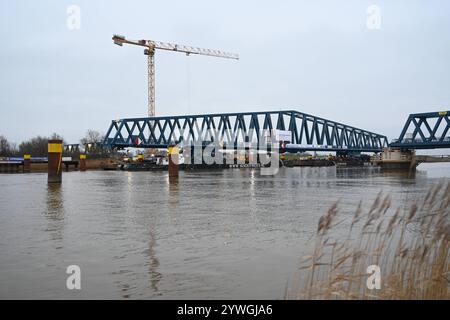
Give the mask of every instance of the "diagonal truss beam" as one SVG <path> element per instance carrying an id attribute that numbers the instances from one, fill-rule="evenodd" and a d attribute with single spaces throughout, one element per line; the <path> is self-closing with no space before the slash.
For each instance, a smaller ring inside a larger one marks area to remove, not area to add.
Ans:
<path id="1" fill-rule="evenodd" d="M 409 115 L 398 139 L 394 140 L 390 145 L 390 147 L 395 147 L 409 149 L 423 149 L 446 148 L 450 148 L 450 137 L 449 133 L 450 125 L 450 111 L 442 111 L 440 112 L 433 112 L 413 114 Z"/>
<path id="2" fill-rule="evenodd" d="M 172 144 L 179 144 L 190 145 L 218 140 L 223 144 L 237 146 L 244 143 L 258 143 L 265 132 L 272 134 L 274 129 L 291 132 L 291 141 L 287 148 L 302 150 L 315 150 L 338 151 L 347 150 L 356 151 L 379 152 L 383 147 L 387 147 L 387 138 L 383 135 L 293 110 L 271 111 L 231 113 L 176 116 L 166 116 L 113 120 L 102 143 L 106 146 L 118 148 L 130 147 L 151 148 L 164 148 Z"/>

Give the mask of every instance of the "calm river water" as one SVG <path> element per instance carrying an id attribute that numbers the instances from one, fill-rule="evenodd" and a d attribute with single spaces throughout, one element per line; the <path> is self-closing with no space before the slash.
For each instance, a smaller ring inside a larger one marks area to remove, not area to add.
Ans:
<path id="1" fill-rule="evenodd" d="M 402 206 L 421 195 L 429 186 L 443 177 L 450 178 L 450 165 L 421 165 L 415 177 L 394 173 L 388 174 L 372 168 L 282 168 L 276 176 L 261 176 L 258 170 L 240 169 L 212 171 L 180 172 L 178 183 L 170 183 L 166 172 L 118 172 L 96 171 L 63 173 L 62 186 L 48 186 L 46 174 L 0 174 L 0 298 L 41 299 L 101 298 L 160 299 L 281 299 L 298 266 L 299 258 L 306 253 L 307 242 L 315 232 L 318 219 L 335 202 L 339 200 L 342 213 L 351 216 L 360 199 L 369 204 L 381 190 L 392 195 L 395 205 Z M 77 264 L 81 269 L 81 290 L 67 290 L 66 285 L 66 267 Z"/>

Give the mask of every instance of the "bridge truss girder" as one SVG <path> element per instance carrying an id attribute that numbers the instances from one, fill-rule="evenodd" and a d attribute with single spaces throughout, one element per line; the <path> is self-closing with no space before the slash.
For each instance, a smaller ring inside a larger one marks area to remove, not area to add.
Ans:
<path id="1" fill-rule="evenodd" d="M 175 116 L 164 116 L 113 120 L 102 143 L 106 146 L 117 148 L 133 147 L 144 148 L 164 148 L 172 144 L 194 145 L 203 142 L 219 141 L 225 145 L 237 147 L 245 143 L 261 144 L 261 138 L 264 132 L 273 132 L 274 129 L 291 131 L 291 143 L 285 148 L 289 151 L 339 151 L 380 152 L 382 148 L 387 146 L 387 140 L 385 136 L 293 110 L 273 111 L 215 114 Z"/>
<path id="2" fill-rule="evenodd" d="M 407 149 L 423 149 L 446 148 L 450 148 L 450 111 L 444 111 L 440 112 L 432 112 L 426 113 L 410 114 L 406 122 L 398 139 L 395 140 L 388 146 L 393 147 Z"/>

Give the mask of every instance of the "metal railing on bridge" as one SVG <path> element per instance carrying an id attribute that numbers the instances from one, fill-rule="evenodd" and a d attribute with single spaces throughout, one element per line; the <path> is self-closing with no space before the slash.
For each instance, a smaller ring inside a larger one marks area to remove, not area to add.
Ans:
<path id="1" fill-rule="evenodd" d="M 289 150 L 308 150 L 378 152 L 388 145 L 386 136 L 322 118 L 292 110 L 285 111 L 272 111 L 233 113 L 174 116 L 164 116 L 113 120 L 103 142 L 104 146 L 116 148 L 134 147 L 143 148 L 164 148 L 172 144 L 193 145 L 203 142 L 219 142 L 225 145 L 237 147 L 243 144 L 261 144 L 262 140 L 277 130 L 286 132 L 290 131 L 290 140 L 285 148 Z"/>

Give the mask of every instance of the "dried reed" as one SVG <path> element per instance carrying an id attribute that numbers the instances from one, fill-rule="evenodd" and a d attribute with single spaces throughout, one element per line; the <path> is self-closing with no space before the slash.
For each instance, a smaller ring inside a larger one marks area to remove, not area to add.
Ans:
<path id="1" fill-rule="evenodd" d="M 337 224 L 345 223 L 346 219 L 339 221 L 339 204 L 335 203 L 319 220 L 312 254 L 304 259 L 300 268 L 296 292 L 286 293 L 286 298 L 296 299 L 450 299 L 450 183 L 442 181 L 429 189 L 423 198 L 418 199 L 407 208 L 393 208 L 390 195 L 379 193 L 372 205 L 364 215 L 363 204 L 359 204 L 353 216 L 347 236 L 342 234 L 342 228 L 336 228 Z M 376 265 L 380 268 L 381 289 L 369 289 L 366 282 L 369 276 L 367 269 L 371 265 Z"/>

